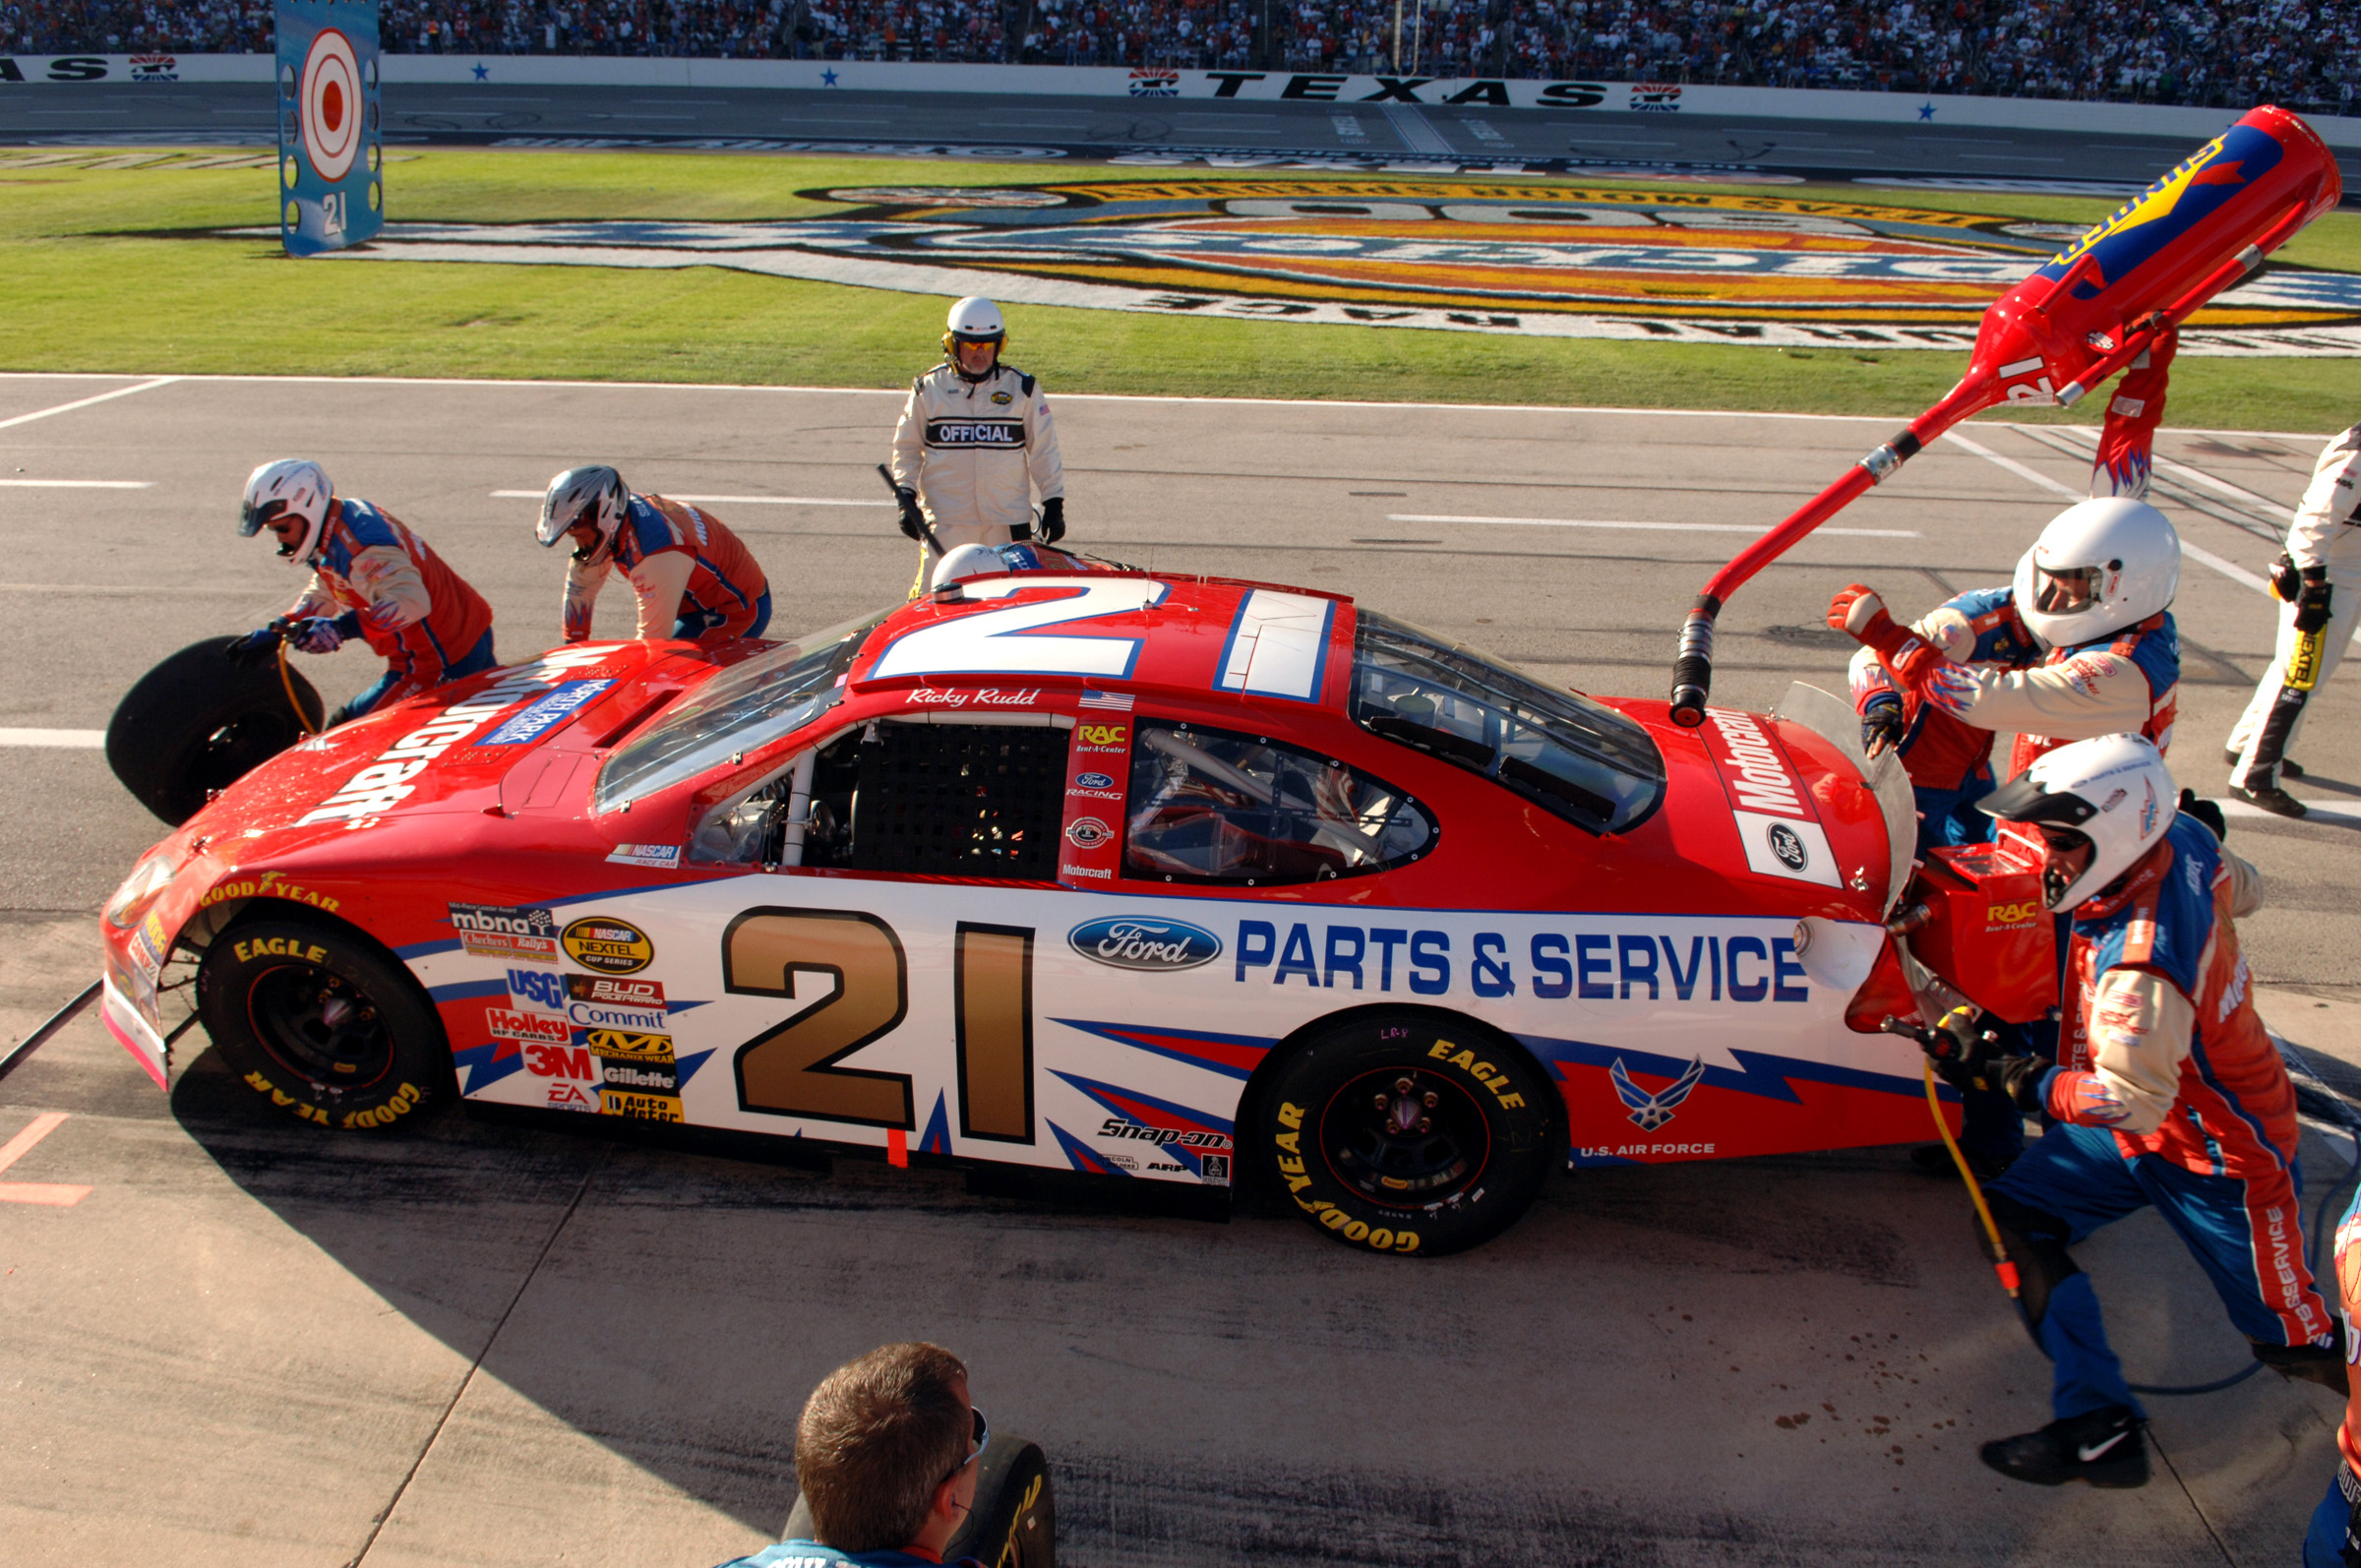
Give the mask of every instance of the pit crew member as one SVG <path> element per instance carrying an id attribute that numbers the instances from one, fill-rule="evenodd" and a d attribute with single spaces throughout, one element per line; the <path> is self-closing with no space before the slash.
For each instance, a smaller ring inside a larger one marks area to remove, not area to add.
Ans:
<path id="1" fill-rule="evenodd" d="M 248 633 L 229 644 L 232 657 L 242 661 L 268 657 L 283 639 L 306 654 L 330 654 L 348 641 L 363 640 L 388 663 L 381 679 L 329 715 L 331 727 L 495 665 L 492 613 L 486 601 L 418 536 L 392 514 L 363 500 L 337 497 L 322 466 L 308 459 L 286 458 L 264 463 L 250 474 L 243 493 L 239 534 L 248 538 L 267 529 L 277 540 L 280 559 L 312 571 L 307 586 L 280 623 Z"/>
<path id="2" fill-rule="evenodd" d="M 2160 512 L 2133 498 L 2101 498 L 2079 503 L 2054 518 L 2018 564 L 2012 584 L 1960 593 L 1907 630 L 1893 621 L 1875 592 L 1856 582 L 1834 597 L 1827 620 L 1864 644 L 1851 661 L 1850 685 L 1868 745 L 1897 747 L 1912 783 L 1920 819 L 1918 850 L 1990 838 L 1992 827 L 1975 806 L 1994 787 L 1990 758 L 1994 731 L 2016 730 L 2012 775 L 2066 741 L 2118 733 L 2144 734 L 2162 751 L 2171 739 L 2179 672 L 2177 632 L 2168 608 L 2177 590 L 2180 556 L 2176 532 Z M 2023 1146 L 2022 1121 L 2003 1099 L 1970 1092 L 1964 1107 L 1963 1144 L 1984 1175 L 1998 1174 Z M 1948 1155 L 1940 1145 L 1924 1145 L 1911 1158 L 1931 1174 L 1948 1172 Z"/>
<path id="3" fill-rule="evenodd" d="M 2303 770 L 2285 755 L 2300 729 L 2310 691 L 2289 684 L 2290 661 L 2306 634 L 2326 633 L 2318 647 L 2313 686 L 2325 681 L 2340 662 L 2361 618 L 2361 425 L 2332 438 L 2321 454 L 2311 482 L 2293 517 L 2284 552 L 2272 572 L 2272 592 L 2282 603 L 2274 657 L 2226 744 L 2233 791 L 2241 798 L 2276 814 L 2299 817 L 2308 814 L 2303 803 L 2285 791 L 2280 777 L 2301 778 Z"/>
<path id="4" fill-rule="evenodd" d="M 947 315 L 942 363 L 914 380 L 894 436 L 889 470 L 901 506 L 901 531 L 923 545 L 915 594 L 929 582 L 932 551 L 923 543 L 930 524 L 946 552 L 966 544 L 1001 544 L 1034 536 L 1034 495 L 1040 495 L 1039 540 L 1054 546 L 1065 532 L 1062 472 L 1054 421 L 1036 378 L 1000 361 L 1007 333 L 1000 312 L 990 299 L 971 297 L 956 301 Z"/>
<path id="5" fill-rule="evenodd" d="M 2139 1208 L 2154 1205 L 2190 1248 L 2260 1361 L 2344 1393 L 2344 1362 L 2328 1310 L 2311 1283 L 2301 1231 L 2295 1092 L 2255 1008 L 2233 918 L 2257 904 L 2261 878 L 2196 818 L 2175 812 L 2176 789 L 2156 749 L 2141 736 L 2119 735 L 2059 747 L 1983 800 L 1987 814 L 2028 827 L 2044 845 L 2043 895 L 2050 909 L 2071 915 L 2059 1063 L 2008 1052 L 1963 1008 L 1946 1019 L 1933 1050 L 1939 1071 L 1955 1085 L 1994 1087 L 2052 1124 L 1985 1193 L 2022 1286 L 2021 1303 L 2033 1338 L 2054 1363 L 2053 1421 L 2037 1430 L 1983 1445 L 1982 1461 L 2003 1476 L 2044 1485 L 2080 1479 L 2101 1487 L 2139 1487 L 2149 1478 L 2142 1411 L 2105 1337 L 2096 1296 L 2067 1248 Z"/>
<path id="6" fill-rule="evenodd" d="M 2354 1568 L 2361 1563 L 2361 1394 L 2348 1389 L 2346 1408 L 2337 1430 L 2338 1463 L 2322 1501 L 2312 1519 L 2304 1545 L 2303 1568 Z M 2341 1337 L 2344 1343 L 2349 1385 L 2352 1363 L 2361 1347 L 2351 1328 L 2352 1303 L 2361 1302 L 2361 1190 L 2357 1190 L 2334 1234 L 2334 1266 L 2339 1288 Z"/>
<path id="7" fill-rule="evenodd" d="M 562 604 L 562 636 L 569 643 L 590 638 L 595 602 L 612 569 L 620 570 L 636 595 L 636 638 L 692 640 L 710 645 L 761 634 L 771 616 L 771 600 L 765 575 L 749 551 L 718 518 L 700 509 L 660 496 L 632 494 L 614 468 L 591 464 L 555 475 L 546 492 L 535 535 L 546 548 L 567 537 L 573 541 Z"/>

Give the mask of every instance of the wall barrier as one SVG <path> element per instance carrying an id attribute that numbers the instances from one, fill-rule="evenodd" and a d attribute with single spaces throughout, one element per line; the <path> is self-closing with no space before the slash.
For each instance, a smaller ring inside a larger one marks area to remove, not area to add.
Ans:
<path id="1" fill-rule="evenodd" d="M 2044 130 L 2080 135 L 2132 135 L 2194 143 L 2217 134 L 2238 111 L 2211 108 L 1841 90 L 1534 80 L 1453 79 L 1291 73 L 841 61 L 741 60 L 582 56 L 388 54 L 381 59 L 387 85 L 570 86 L 1015 94 L 1106 98 L 1393 103 L 1843 122 L 1895 123 Z M 268 55 L 0 55 L 0 92 L 13 84 L 270 83 L 273 63 Z M 2319 115 L 2307 119 L 2331 147 L 2361 149 L 2361 117 Z"/>

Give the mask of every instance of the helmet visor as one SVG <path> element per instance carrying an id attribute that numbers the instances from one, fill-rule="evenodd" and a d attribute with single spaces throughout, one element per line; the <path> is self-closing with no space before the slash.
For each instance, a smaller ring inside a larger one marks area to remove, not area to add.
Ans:
<path id="1" fill-rule="evenodd" d="M 250 498 L 242 504 L 239 530 L 240 537 L 252 537 L 287 510 L 287 503 L 282 498 L 272 498 L 258 502 Z"/>
<path id="2" fill-rule="evenodd" d="M 2071 616 L 2088 610 L 2098 604 L 2107 570 L 2103 565 L 2054 570 L 2034 565 L 2035 608 L 2046 615 Z"/>

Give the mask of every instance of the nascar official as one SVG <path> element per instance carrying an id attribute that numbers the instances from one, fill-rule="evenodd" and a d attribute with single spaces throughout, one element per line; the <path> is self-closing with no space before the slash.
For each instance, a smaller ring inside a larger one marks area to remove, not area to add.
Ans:
<path id="1" fill-rule="evenodd" d="M 271 656 L 282 641 L 307 654 L 332 654 L 346 641 L 363 640 L 388 663 L 380 679 L 328 716 L 331 728 L 458 678 L 488 670 L 496 664 L 490 606 L 418 536 L 393 515 L 365 501 L 337 496 L 319 463 L 289 457 L 258 465 L 245 484 L 238 533 L 245 538 L 267 530 L 278 541 L 278 557 L 312 573 L 304 591 L 280 622 L 232 640 L 228 652 L 240 662 Z"/>
<path id="2" fill-rule="evenodd" d="M 1034 537 L 1034 495 L 1040 498 L 1038 539 L 1055 545 L 1064 534 L 1062 470 L 1052 413 L 1035 378 L 999 361 L 1007 332 L 999 308 L 987 298 L 968 297 L 955 302 L 947 316 L 942 363 L 914 380 L 894 436 L 889 470 L 901 508 L 901 529 L 923 549 L 913 594 L 924 590 L 933 568 L 932 549 L 924 542 L 929 524 L 946 552 L 969 544 L 998 545 Z"/>
<path id="3" fill-rule="evenodd" d="M 546 492 L 535 535 L 545 548 L 570 537 L 575 546 L 569 562 L 562 605 L 562 636 L 569 643 L 590 638 L 595 601 L 612 569 L 622 572 L 636 597 L 636 639 L 689 639 L 712 644 L 760 634 L 768 623 L 772 605 L 765 575 L 744 545 L 717 517 L 693 506 L 660 496 L 630 493 L 616 469 L 592 464 L 555 475 Z"/>
<path id="4" fill-rule="evenodd" d="M 2310 692 L 2337 667 L 2361 618 L 2361 519 L 2355 515 L 2361 493 L 2361 425 L 2332 438 L 2320 455 L 2313 478 L 2295 513 L 2283 553 L 2272 572 L 2272 592 L 2282 603 L 2274 657 L 2227 742 L 2225 756 L 2232 766 L 2231 785 L 2237 796 L 2276 815 L 2306 816 L 2306 805 L 2285 790 L 2280 778 L 2301 778 L 2302 770 L 2286 754 L 2300 729 Z"/>

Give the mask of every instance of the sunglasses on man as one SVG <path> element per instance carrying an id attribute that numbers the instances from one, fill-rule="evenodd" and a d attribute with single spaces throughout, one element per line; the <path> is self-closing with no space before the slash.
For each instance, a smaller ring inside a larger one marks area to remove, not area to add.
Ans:
<path id="1" fill-rule="evenodd" d="M 943 1480 L 949 1480 L 977 1460 L 988 1443 L 990 1435 L 988 1422 L 983 1412 L 971 1406 L 972 1428 L 971 1433 L 971 1446 L 967 1455 L 944 1476 Z"/>

